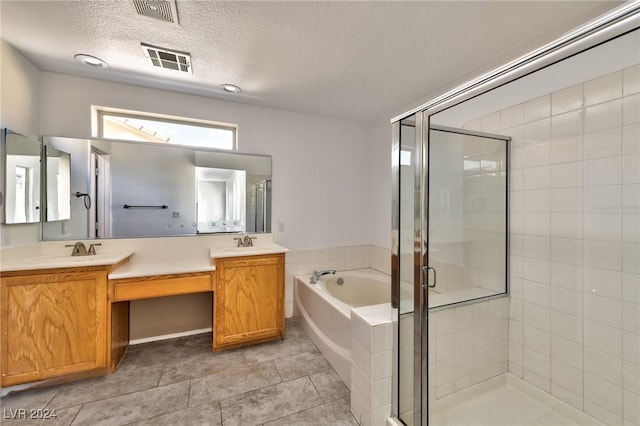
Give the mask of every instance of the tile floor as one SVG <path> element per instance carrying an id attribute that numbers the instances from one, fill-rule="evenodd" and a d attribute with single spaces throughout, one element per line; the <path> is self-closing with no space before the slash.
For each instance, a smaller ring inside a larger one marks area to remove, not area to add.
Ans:
<path id="1" fill-rule="evenodd" d="M 439 426 L 464 426 L 468 425 L 479 426 L 603 426 L 600 422 L 542 391 L 508 374 L 507 373 L 438 400 L 431 404 L 430 423 Z"/>
<path id="2" fill-rule="evenodd" d="M 358 425 L 350 411 L 350 398 L 349 391 L 318 350 L 294 320 L 287 320 L 286 338 L 282 340 L 220 353 L 211 353 L 211 333 L 133 346 L 128 349 L 117 371 L 109 376 L 9 395 L 0 400 L 0 422 L 7 425 L 123 425 L 127 424 L 160 426 L 165 425 Z M 11 420 L 11 415 L 17 409 L 40 409 L 55 410 L 57 417 L 52 420 Z"/>

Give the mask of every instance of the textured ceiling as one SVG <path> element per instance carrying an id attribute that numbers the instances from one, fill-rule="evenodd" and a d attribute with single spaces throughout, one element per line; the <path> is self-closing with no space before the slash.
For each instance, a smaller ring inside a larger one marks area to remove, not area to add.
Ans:
<path id="1" fill-rule="evenodd" d="M 282 109 L 364 122 L 393 116 L 473 74 L 498 64 L 616 6 L 619 2 L 586 1 L 410 2 L 232 2 L 177 0 L 179 26 L 136 15 L 132 0 L 36 1 L 0 0 L 1 36 L 42 70 L 159 88 Z M 193 75 L 150 68 L 140 46 L 140 42 L 192 53 Z M 92 69 L 74 61 L 76 52 L 99 56 L 111 66 L 107 69 Z M 243 92 L 236 96 L 223 93 L 219 87 L 223 82 L 242 86 Z"/>

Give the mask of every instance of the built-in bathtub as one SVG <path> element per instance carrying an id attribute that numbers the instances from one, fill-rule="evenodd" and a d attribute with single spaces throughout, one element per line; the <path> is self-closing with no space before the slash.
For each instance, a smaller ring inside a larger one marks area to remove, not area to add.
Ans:
<path id="1" fill-rule="evenodd" d="M 345 384 L 350 385 L 351 377 L 350 373 L 351 365 L 351 309 L 357 307 L 389 303 L 391 291 L 390 276 L 369 268 L 360 270 L 340 271 L 333 275 L 326 275 L 322 277 L 314 284 L 310 283 L 310 275 L 304 275 L 296 276 L 294 288 L 295 309 L 303 328 L 330 363 Z M 343 284 L 338 284 L 339 278 Z"/>

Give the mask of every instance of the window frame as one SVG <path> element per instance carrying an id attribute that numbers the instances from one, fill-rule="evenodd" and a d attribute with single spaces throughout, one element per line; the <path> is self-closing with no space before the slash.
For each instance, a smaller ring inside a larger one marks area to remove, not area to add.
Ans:
<path id="1" fill-rule="evenodd" d="M 190 126 L 232 131 L 233 137 L 232 148 L 207 147 L 185 144 L 177 144 L 165 143 L 168 145 L 217 150 L 228 152 L 238 152 L 238 125 L 234 124 L 182 117 L 156 114 L 147 112 L 143 112 L 103 108 L 95 107 L 96 121 L 97 137 L 108 140 L 126 140 L 134 142 L 148 142 L 148 141 L 109 138 L 104 136 L 104 116 L 110 116 L 155 121 Z M 154 143 L 163 144 L 158 142 L 149 142 Z"/>

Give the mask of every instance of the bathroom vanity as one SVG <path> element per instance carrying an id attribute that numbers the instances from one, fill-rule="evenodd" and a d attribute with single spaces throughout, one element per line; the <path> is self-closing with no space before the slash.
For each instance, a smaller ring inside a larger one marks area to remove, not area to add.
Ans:
<path id="1" fill-rule="evenodd" d="M 273 340 L 284 337 L 284 263 L 286 248 L 273 244 L 260 246 L 243 248 L 212 247 L 207 256 L 198 257 L 197 261 L 156 262 L 147 260 L 137 261 L 134 251 L 122 251 L 111 254 L 94 256 L 38 256 L 3 259 L 0 282 L 1 310 L 0 333 L 1 387 L 43 380 L 63 380 L 105 375 L 115 370 L 129 343 L 129 301 L 191 293 L 213 292 L 212 328 L 215 333 L 211 349 L 216 351 Z"/>

